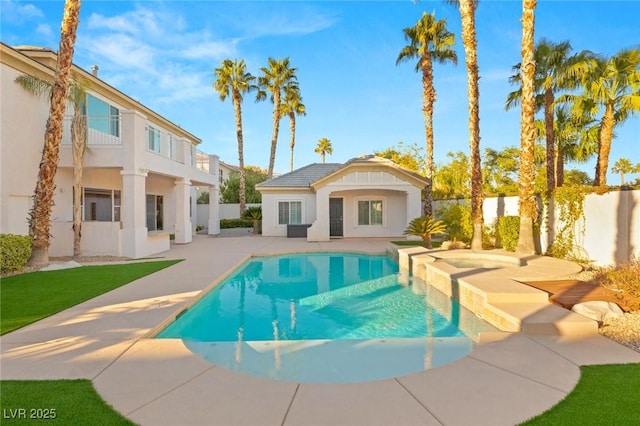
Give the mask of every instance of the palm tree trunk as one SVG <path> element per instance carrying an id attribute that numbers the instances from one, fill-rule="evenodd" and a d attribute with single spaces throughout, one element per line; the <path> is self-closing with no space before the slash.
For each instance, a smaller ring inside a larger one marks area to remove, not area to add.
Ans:
<path id="1" fill-rule="evenodd" d="M 563 148 L 561 144 L 557 145 L 556 164 L 556 187 L 562 187 L 564 183 L 564 152 Z"/>
<path id="2" fill-rule="evenodd" d="M 81 254 L 82 199 L 82 186 L 83 164 L 83 159 L 87 144 L 87 117 L 81 113 L 80 105 L 76 103 L 74 106 L 74 115 L 71 128 L 72 146 L 73 168 L 73 223 L 74 237 L 73 258 L 77 259 Z"/>
<path id="3" fill-rule="evenodd" d="M 482 250 L 483 214 L 483 199 L 480 145 L 479 116 L 479 72 L 477 60 L 477 43 L 475 25 L 475 5 L 473 0 L 459 0 L 459 6 L 462 23 L 462 36 L 465 53 L 467 71 L 469 122 L 471 175 L 471 211 L 473 226 L 473 234 L 471 244 L 471 250 Z"/>
<path id="4" fill-rule="evenodd" d="M 534 13 L 536 5 L 536 0 L 523 0 L 522 31 L 522 60 L 521 64 L 522 82 L 521 136 L 520 166 L 519 175 L 519 198 L 520 232 L 516 252 L 524 254 L 535 254 L 535 246 L 533 228 L 534 220 L 536 216 L 536 206 L 534 188 L 535 172 L 534 155 L 535 137 L 534 116 L 535 112 L 534 83 L 535 64 L 534 59 Z"/>
<path id="5" fill-rule="evenodd" d="M 270 158 L 268 173 L 268 179 L 271 179 L 273 176 L 273 172 L 275 161 L 276 152 L 278 135 L 279 131 L 280 111 L 280 95 L 279 90 L 275 90 L 273 94 L 274 109 L 273 114 L 273 119 L 274 123 L 273 132 L 271 143 Z"/>
<path id="6" fill-rule="evenodd" d="M 55 177 L 59 160 L 59 149 L 62 137 L 63 123 L 73 57 L 81 0 L 65 0 L 61 30 L 61 36 L 57 60 L 55 81 L 52 89 L 49 116 L 44 137 L 44 144 L 35 191 L 34 202 L 30 215 L 29 223 L 32 240 L 32 255 L 30 261 L 30 265 L 41 265 L 49 263 L 50 227 L 50 220 L 52 208 L 54 203 Z"/>
<path id="7" fill-rule="evenodd" d="M 611 147 L 611 143 L 613 135 L 613 130 L 615 122 L 614 115 L 614 110 L 612 105 L 608 104 L 606 106 L 604 115 L 601 122 L 600 131 L 600 140 L 597 160 L 594 184 L 595 186 L 604 187 L 606 184 L 606 176 L 608 167 L 608 163 Z"/>
<path id="8" fill-rule="evenodd" d="M 295 136 L 295 129 L 296 125 L 295 120 L 295 114 L 293 111 L 288 114 L 289 115 L 290 123 L 290 171 L 293 171 L 294 167 L 294 158 Z"/>
<path id="9" fill-rule="evenodd" d="M 436 92 L 433 83 L 433 71 L 430 57 L 427 55 L 422 58 L 422 69 L 423 75 L 422 79 L 423 87 L 423 108 L 425 129 L 426 141 L 426 160 L 425 164 L 426 170 L 425 176 L 426 180 L 424 209 L 423 212 L 424 216 L 433 216 L 432 202 L 433 182 L 433 154 L 434 144 L 433 121 L 433 109 L 436 96 Z"/>
<path id="10" fill-rule="evenodd" d="M 240 177 L 239 182 L 239 193 L 240 215 L 244 213 L 246 209 L 246 190 L 245 186 L 246 172 L 244 166 L 243 143 L 242 121 L 241 108 L 241 101 L 240 92 L 233 90 L 233 98 L 235 117 L 238 148 L 238 156 Z"/>
<path id="11" fill-rule="evenodd" d="M 555 146 L 554 123 L 554 109 L 553 105 L 554 99 L 554 95 L 552 90 L 549 88 L 545 90 L 544 99 L 544 114 L 546 138 L 546 160 L 547 194 L 550 198 L 556 187 L 555 158 Z"/>

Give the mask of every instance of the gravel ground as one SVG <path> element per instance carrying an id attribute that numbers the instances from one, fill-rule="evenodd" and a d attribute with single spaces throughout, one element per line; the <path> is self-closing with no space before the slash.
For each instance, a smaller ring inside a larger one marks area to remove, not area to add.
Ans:
<path id="1" fill-rule="evenodd" d="M 600 329 L 600 334 L 634 350 L 640 353 L 640 311 L 635 311 L 633 312 L 626 313 L 621 317 L 610 322 L 610 323 L 603 325 Z"/>

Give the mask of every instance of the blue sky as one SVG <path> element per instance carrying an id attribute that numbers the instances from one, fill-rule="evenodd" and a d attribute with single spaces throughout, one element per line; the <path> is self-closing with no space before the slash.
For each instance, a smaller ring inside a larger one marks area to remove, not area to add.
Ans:
<path id="1" fill-rule="evenodd" d="M 457 38 L 458 65 L 435 65 L 436 100 L 434 120 L 436 162 L 445 164 L 447 151 L 468 151 L 466 75 L 458 9 L 441 1 L 261 1 L 104 1 L 83 0 L 74 63 L 88 70 L 96 63 L 102 79 L 204 140 L 199 149 L 219 155 L 222 161 L 238 164 L 233 108 L 229 99 L 222 103 L 212 88 L 213 70 L 226 58 L 244 59 L 251 74 L 258 75 L 268 59 L 289 57 L 297 72 L 307 115 L 297 119 L 295 167 L 322 160 L 313 152 L 319 138 L 330 138 L 335 152 L 326 161 L 341 162 L 402 143 L 425 145 L 421 100 L 421 81 L 412 63 L 394 64 L 399 51 L 406 43 L 401 29 L 415 24 L 423 12 L 435 12 L 437 19 L 446 19 L 448 28 Z M 498 149 L 519 145 L 519 110 L 504 111 L 504 100 L 514 88 L 508 82 L 512 66 L 520 61 L 521 1 L 480 1 L 476 16 L 480 81 L 481 148 Z M 611 56 L 623 48 L 640 47 L 640 1 L 559 1 L 539 0 L 536 15 L 536 41 L 543 36 L 556 42 L 570 40 L 575 52 L 586 49 Z M 57 50 L 63 1 L 31 1 L 1 0 L 1 40 L 10 45 L 39 45 Z M 272 130 L 272 103 L 255 103 L 251 94 L 243 104 L 245 164 L 267 168 Z M 640 117 L 636 116 L 617 129 L 610 158 L 610 166 L 621 156 L 640 163 Z M 289 172 L 289 119 L 281 120 L 275 173 Z M 593 176 L 594 162 L 579 167 Z M 610 175 L 609 184 L 619 182 Z"/>

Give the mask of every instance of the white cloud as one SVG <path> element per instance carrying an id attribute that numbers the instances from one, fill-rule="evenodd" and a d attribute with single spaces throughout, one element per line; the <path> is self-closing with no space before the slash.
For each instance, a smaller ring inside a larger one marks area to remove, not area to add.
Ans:
<path id="1" fill-rule="evenodd" d="M 10 0 L 6 1 L 2 0 L 2 20 L 6 22 L 17 23 L 22 23 L 26 21 L 39 20 L 45 17 L 45 16 L 41 9 L 32 4 L 27 4 Z"/>
<path id="2" fill-rule="evenodd" d="M 53 37 L 54 34 L 52 29 L 49 25 L 45 24 L 38 24 L 36 28 L 36 33 L 43 36 L 47 38 Z"/>
<path id="3" fill-rule="evenodd" d="M 255 20 L 251 21 L 245 20 L 245 28 L 247 32 L 247 37 L 254 38 L 277 35 L 302 35 L 309 34 L 329 28 L 334 25 L 337 20 L 335 17 L 315 11 L 311 9 L 305 9 L 300 15 L 294 16 L 288 13 L 270 14 L 260 16 L 259 20 Z"/>

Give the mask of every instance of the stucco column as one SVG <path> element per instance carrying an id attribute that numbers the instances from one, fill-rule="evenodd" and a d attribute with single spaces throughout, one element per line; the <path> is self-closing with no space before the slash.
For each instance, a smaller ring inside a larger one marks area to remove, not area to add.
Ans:
<path id="1" fill-rule="evenodd" d="M 145 192 L 147 175 L 146 171 L 137 171 L 133 172 L 121 171 L 123 181 L 121 214 L 122 230 L 121 251 L 124 256 L 134 258 L 145 256 L 145 246 L 147 238 Z"/>
<path id="2" fill-rule="evenodd" d="M 208 229 L 208 235 L 216 235 L 220 234 L 219 206 L 219 190 L 217 185 L 215 186 L 209 186 L 209 206 Z"/>
<path id="3" fill-rule="evenodd" d="M 318 190 L 316 194 L 316 219 L 312 226 L 307 229 L 307 241 L 311 242 L 330 241 L 329 214 L 329 199 L 330 191 L 326 186 Z"/>
<path id="4" fill-rule="evenodd" d="M 190 207 L 191 181 L 181 178 L 180 178 L 175 180 L 175 188 L 174 186 L 176 204 L 175 205 L 175 213 L 176 221 L 174 229 L 175 237 L 174 243 L 179 244 L 184 244 L 192 242 L 192 233 Z"/>

